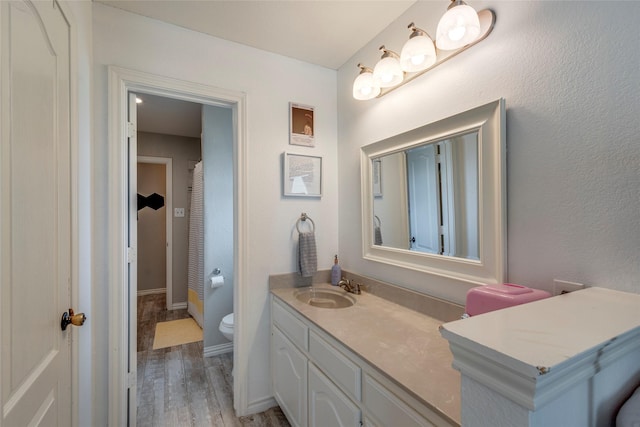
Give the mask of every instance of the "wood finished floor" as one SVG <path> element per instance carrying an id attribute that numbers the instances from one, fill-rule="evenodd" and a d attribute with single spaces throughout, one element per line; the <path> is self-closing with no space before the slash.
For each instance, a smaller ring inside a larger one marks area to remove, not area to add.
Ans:
<path id="1" fill-rule="evenodd" d="M 165 294 L 138 296 L 138 321 L 137 354 L 138 364 L 137 403 L 137 425 L 141 427 L 157 427 L 161 426 L 184 427 L 218 426 L 231 427 L 289 427 L 290 425 L 279 407 L 272 408 L 262 413 L 243 417 L 236 417 L 233 407 L 232 353 L 207 358 L 203 357 L 203 342 L 198 342 L 156 350 L 152 349 L 156 323 L 189 317 L 187 310 L 166 310 Z"/>

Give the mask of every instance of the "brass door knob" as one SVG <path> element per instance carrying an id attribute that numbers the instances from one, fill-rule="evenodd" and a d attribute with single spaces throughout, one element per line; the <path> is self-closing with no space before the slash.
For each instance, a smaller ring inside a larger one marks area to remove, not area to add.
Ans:
<path id="1" fill-rule="evenodd" d="M 85 323 L 86 317 L 84 313 L 74 314 L 74 310 L 70 308 L 68 312 L 64 312 L 62 316 L 61 323 L 61 329 L 64 331 L 67 327 L 70 323 L 75 326 L 81 326 Z"/>

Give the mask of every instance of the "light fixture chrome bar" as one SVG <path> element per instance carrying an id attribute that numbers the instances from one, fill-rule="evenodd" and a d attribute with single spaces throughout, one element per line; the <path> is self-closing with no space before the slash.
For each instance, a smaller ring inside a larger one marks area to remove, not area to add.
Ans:
<path id="1" fill-rule="evenodd" d="M 390 92 L 404 85 L 450 59 L 480 42 L 486 38 L 491 32 L 495 24 L 496 17 L 494 12 L 489 9 L 479 10 L 478 14 L 481 30 L 479 37 L 474 41 L 463 47 L 456 50 L 449 51 L 445 51 L 437 49 L 437 58 L 434 64 L 424 70 L 416 72 L 406 72 L 403 81 L 399 84 L 395 86 L 386 88 L 381 88 L 381 92 L 377 97 L 381 97 Z"/>

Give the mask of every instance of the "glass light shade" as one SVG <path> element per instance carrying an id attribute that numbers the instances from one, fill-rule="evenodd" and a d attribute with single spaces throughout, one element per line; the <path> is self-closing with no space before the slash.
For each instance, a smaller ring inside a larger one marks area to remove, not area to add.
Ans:
<path id="1" fill-rule="evenodd" d="M 353 87 L 353 97 L 358 100 L 366 100 L 374 98 L 378 96 L 381 92 L 380 87 L 374 84 L 373 74 L 370 72 L 363 72 L 358 75 L 354 82 Z"/>
<path id="2" fill-rule="evenodd" d="M 382 58 L 376 65 L 374 68 L 373 75 L 374 83 L 381 88 L 392 87 L 397 85 L 402 82 L 404 75 L 397 57 L 388 56 Z"/>
<path id="3" fill-rule="evenodd" d="M 462 47 L 472 42 L 477 39 L 480 33 L 480 24 L 477 12 L 471 7 L 465 4 L 461 4 L 449 9 L 440 20 L 437 28 L 436 39 L 436 46 L 442 50 L 454 50 Z"/>
<path id="4" fill-rule="evenodd" d="M 414 72 L 421 71 L 433 65 L 436 61 L 436 53 L 434 43 L 428 36 L 421 35 L 410 38 L 405 44 L 401 52 L 400 63 L 403 70 L 409 72 Z"/>

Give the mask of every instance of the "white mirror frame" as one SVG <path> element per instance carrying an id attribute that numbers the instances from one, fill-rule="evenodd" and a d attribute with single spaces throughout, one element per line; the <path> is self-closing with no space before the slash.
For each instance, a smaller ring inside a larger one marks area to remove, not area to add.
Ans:
<path id="1" fill-rule="evenodd" d="M 478 285 L 504 283 L 506 276 L 506 122 L 504 98 L 418 128 L 368 145 L 361 148 L 361 182 L 363 259 L 389 264 L 398 267 L 421 271 Z M 372 159 L 405 150 L 414 146 L 435 142 L 454 136 L 468 133 L 478 130 L 478 136 L 479 247 L 480 261 L 418 252 L 402 249 L 373 245 L 373 238 L 374 221 L 372 175 Z"/>

